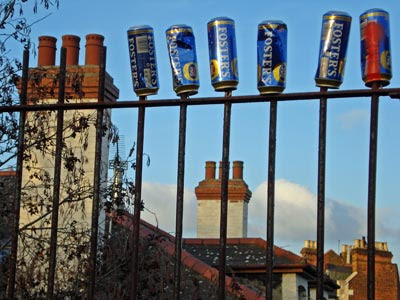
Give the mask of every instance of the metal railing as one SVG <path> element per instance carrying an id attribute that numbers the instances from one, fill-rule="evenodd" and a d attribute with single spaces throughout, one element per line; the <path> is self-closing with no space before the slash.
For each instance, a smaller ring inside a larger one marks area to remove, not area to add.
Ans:
<path id="1" fill-rule="evenodd" d="M 65 49 L 62 50 L 59 83 L 58 104 L 27 105 L 29 51 L 25 50 L 24 55 L 20 101 L 20 105 L 0 107 L 0 113 L 11 112 L 41 111 L 46 110 L 58 111 L 58 125 L 63 122 L 62 116 L 64 111 L 78 109 L 97 109 L 96 136 L 96 161 L 94 175 L 94 191 L 90 251 L 88 299 L 95 299 L 95 294 L 99 204 L 101 142 L 103 122 L 103 110 L 115 108 L 138 108 L 135 191 L 133 231 L 132 245 L 133 253 L 131 269 L 132 275 L 130 296 L 132 300 L 136 299 L 139 292 L 138 284 L 139 234 L 141 203 L 142 172 L 145 114 L 146 108 L 157 107 L 180 106 L 179 138 L 177 184 L 174 290 L 174 299 L 180 299 L 182 239 L 183 203 L 185 164 L 186 116 L 187 105 L 215 105 L 224 104 L 222 155 L 221 209 L 219 260 L 218 300 L 225 299 L 226 251 L 227 228 L 228 174 L 230 135 L 230 121 L 232 105 L 239 103 L 270 102 L 268 166 L 267 226 L 266 269 L 266 299 L 272 299 L 272 279 L 274 263 L 274 254 L 273 250 L 274 238 L 275 174 L 276 133 L 278 103 L 282 101 L 320 100 L 319 131 L 317 233 L 317 299 L 323 299 L 324 279 L 324 224 L 325 202 L 325 162 L 327 107 L 327 100 L 361 97 L 371 97 L 370 153 L 369 164 L 368 207 L 368 300 L 373 300 L 375 292 L 375 204 L 376 162 L 378 127 L 378 109 L 380 96 L 389 96 L 393 98 L 400 98 L 400 88 L 383 89 L 376 85 L 369 89 L 328 91 L 324 88 L 317 92 L 292 93 L 273 95 L 234 96 L 228 91 L 224 97 L 200 98 L 189 98 L 185 95 L 178 99 L 148 100 L 144 97 L 132 101 L 104 102 L 106 51 L 104 47 L 99 75 L 99 101 L 87 103 L 64 103 L 65 73 Z M 19 215 L 21 199 L 22 157 L 24 150 L 25 113 L 20 113 L 18 152 L 16 175 L 15 221 L 12 232 L 12 240 L 7 298 L 15 299 L 15 285 L 18 245 L 19 223 Z M 52 225 L 47 299 L 54 299 L 54 278 L 56 261 L 58 204 L 61 157 L 61 142 L 62 126 L 58 126 L 55 164 Z"/>

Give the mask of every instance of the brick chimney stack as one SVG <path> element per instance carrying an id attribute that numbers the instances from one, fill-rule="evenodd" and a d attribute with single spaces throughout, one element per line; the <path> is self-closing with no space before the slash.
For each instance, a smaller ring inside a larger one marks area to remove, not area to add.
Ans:
<path id="1" fill-rule="evenodd" d="M 75 35 L 66 35 L 62 36 L 62 47 L 66 48 L 66 56 L 67 74 L 79 74 L 78 78 L 83 78 L 79 85 L 74 84 L 71 82 L 67 82 L 65 91 L 68 98 L 83 101 L 97 101 L 99 94 L 99 77 L 101 53 L 103 49 L 104 36 L 97 34 L 87 34 L 86 41 L 85 65 L 79 65 L 80 37 Z M 28 88 L 28 97 L 34 100 L 32 103 L 39 101 L 52 99 L 56 98 L 58 91 L 58 86 L 54 86 L 54 78 L 59 71 L 59 66 L 56 65 L 56 46 L 57 38 L 50 36 L 40 36 L 38 47 L 38 68 L 33 68 L 28 72 L 42 72 L 40 85 L 51 87 L 51 88 L 41 90 L 39 95 L 37 88 L 30 86 Z M 113 82 L 113 78 L 106 72 L 105 81 L 105 91 L 104 95 L 105 101 L 116 101 L 119 95 L 119 91 Z M 75 87 L 80 86 L 79 91 Z M 44 71 L 43 67 L 46 67 Z"/>
<path id="2" fill-rule="evenodd" d="M 399 283 L 397 265 L 392 263 L 392 254 L 388 249 L 387 242 L 375 242 L 375 289 L 376 299 L 390 299 L 397 300 L 399 295 L 398 291 L 399 287 Z M 352 271 L 357 274 L 350 283 L 350 288 L 354 290 L 354 299 L 367 299 L 367 264 L 368 258 L 367 247 L 367 243 L 364 237 L 363 238 L 354 240 L 354 244 L 351 250 L 351 261 Z"/>
<path id="3" fill-rule="evenodd" d="M 222 162 L 219 162 L 219 175 L 218 179 L 215 178 L 216 162 L 212 161 L 206 161 L 205 179 L 195 188 L 197 200 L 198 215 L 197 218 L 197 238 L 219 238 L 221 194 Z M 243 161 L 233 161 L 233 179 L 229 179 L 228 184 L 228 237 L 236 238 L 247 237 L 247 227 L 248 203 L 251 197 L 251 192 L 243 179 Z"/>
<path id="4" fill-rule="evenodd" d="M 38 67 L 45 66 L 54 66 L 55 64 L 56 50 L 56 44 L 57 40 L 55 37 L 49 36 L 40 36 L 39 38 L 38 53 Z"/>

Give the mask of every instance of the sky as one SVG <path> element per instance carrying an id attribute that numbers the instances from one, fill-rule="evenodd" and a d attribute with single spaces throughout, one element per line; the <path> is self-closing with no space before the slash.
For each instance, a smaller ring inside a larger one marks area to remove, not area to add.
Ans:
<path id="1" fill-rule="evenodd" d="M 51 9 L 51 15 L 33 26 L 32 41 L 37 43 L 38 36 L 49 35 L 57 37 L 57 46 L 61 48 L 61 35 L 73 34 L 81 37 L 80 62 L 84 62 L 85 34 L 96 33 L 104 35 L 107 48 L 107 69 L 120 91 L 119 101 L 136 100 L 131 80 L 126 31 L 129 27 L 146 24 L 154 28 L 160 87 L 158 95 L 149 97 L 150 100 L 176 98 L 172 88 L 171 72 L 164 31 L 173 24 L 186 24 L 192 27 L 196 39 L 200 84 L 199 97 L 223 96 L 212 89 L 208 67 L 207 22 L 217 16 L 227 16 L 235 20 L 239 75 L 239 85 L 234 95 L 258 95 L 256 83 L 256 49 L 257 25 L 264 20 L 283 20 L 288 26 L 288 52 L 286 93 L 319 91 L 314 81 L 318 60 L 322 15 L 330 10 L 345 11 L 353 17 L 344 80 L 341 89 L 360 89 L 365 87 L 361 77 L 359 15 L 370 8 L 382 8 L 390 13 L 393 78 L 389 87 L 398 87 L 400 83 L 400 7 L 395 0 L 335 0 L 327 1 L 313 0 L 253 1 L 223 0 L 174 0 L 121 1 L 89 0 L 60 0 L 59 9 Z M 370 99 L 366 98 L 328 100 L 326 186 L 326 249 L 338 250 L 339 243 L 352 244 L 354 240 L 367 235 L 366 218 L 367 197 Z M 276 211 L 275 240 L 277 245 L 298 253 L 306 239 L 316 241 L 316 203 L 318 148 L 318 100 L 278 103 L 276 175 Z M 151 157 L 151 165 L 143 170 L 143 197 L 146 207 L 156 214 L 160 228 L 174 233 L 179 107 L 168 108 L 151 108 L 146 111 L 144 152 Z M 254 195 L 249 204 L 249 236 L 265 238 L 269 103 L 234 104 L 232 110 L 230 160 L 244 160 L 244 177 Z M 400 105 L 399 100 L 382 97 L 380 102 L 379 121 L 377 186 L 376 204 L 377 210 L 376 241 L 387 241 L 396 261 L 400 258 L 399 184 L 400 154 Z M 204 177 L 205 160 L 220 161 L 222 156 L 223 105 L 188 107 L 185 183 L 184 237 L 194 237 L 196 233 L 196 205 L 194 188 Z M 112 112 L 114 122 L 125 137 L 127 151 L 136 138 L 137 109 L 119 109 Z M 32 21 L 48 13 L 40 10 L 37 16 L 25 11 Z M 154 223 L 154 214 L 144 212 L 143 217 Z M 32 59 L 31 66 L 36 66 L 36 59 Z"/>

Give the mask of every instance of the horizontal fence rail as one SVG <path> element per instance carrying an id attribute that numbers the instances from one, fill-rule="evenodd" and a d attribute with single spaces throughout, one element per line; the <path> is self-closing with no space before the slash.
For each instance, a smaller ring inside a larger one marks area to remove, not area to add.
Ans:
<path id="1" fill-rule="evenodd" d="M 375 291 L 374 283 L 375 279 L 374 269 L 375 251 L 375 209 L 376 161 L 378 126 L 378 113 L 379 97 L 385 96 L 400 100 L 400 88 L 379 89 L 375 84 L 372 89 L 327 91 L 324 87 L 318 92 L 291 93 L 268 96 L 253 95 L 247 96 L 232 96 L 230 92 L 226 92 L 225 97 L 189 98 L 185 95 L 179 99 L 149 100 L 143 97 L 136 101 L 104 102 L 105 50 L 104 49 L 99 82 L 99 101 L 94 103 L 64 103 L 61 95 L 57 104 L 48 104 L 26 105 L 27 78 L 28 74 L 26 65 L 29 58 L 25 52 L 24 75 L 21 96 L 21 105 L 1 106 L 0 113 L 53 110 L 57 110 L 60 117 L 67 110 L 97 109 L 96 163 L 94 170 L 94 197 L 90 260 L 88 273 L 89 289 L 87 293 L 88 299 L 95 299 L 96 286 L 95 280 L 97 249 L 99 203 L 99 189 L 101 146 L 101 130 L 103 119 L 103 109 L 138 108 L 137 136 L 134 213 L 131 247 L 133 251 L 131 269 L 132 276 L 131 281 L 130 300 L 137 299 L 140 292 L 138 282 L 139 274 L 139 231 L 140 221 L 143 153 L 145 114 L 145 109 L 153 107 L 180 107 L 180 116 L 177 177 L 176 229 L 174 281 L 174 299 L 180 299 L 183 209 L 183 199 L 185 168 L 186 108 L 191 105 L 215 105 L 224 104 L 224 119 L 222 149 L 221 219 L 220 228 L 219 259 L 218 300 L 226 299 L 226 264 L 227 202 L 228 196 L 230 120 L 232 104 L 270 102 L 269 140 L 267 214 L 267 240 L 265 270 L 266 299 L 272 299 L 274 256 L 273 248 L 274 238 L 275 170 L 277 111 L 277 104 L 281 101 L 320 100 L 318 169 L 317 262 L 317 298 L 322 300 L 324 285 L 324 251 L 325 175 L 327 99 L 340 99 L 360 97 L 371 97 L 370 153 L 368 195 L 368 300 L 374 299 Z M 12 245 L 8 292 L 8 299 L 15 299 L 15 276 L 17 261 L 18 227 L 21 192 L 20 194 L 22 171 L 22 153 L 18 153 L 17 182 L 17 193 L 15 201 L 15 221 L 12 234 Z M 54 298 L 54 281 L 57 228 L 57 211 L 55 211 L 52 226 L 54 230 L 51 250 L 50 272 L 47 295 L 49 300 Z M 18 152 L 23 150 L 25 114 L 21 114 L 19 144 Z M 61 134 L 59 129 L 59 137 L 57 141 L 58 153 L 54 168 L 59 172 L 61 168 L 60 150 Z M 59 202 L 59 193 L 55 190 L 54 201 Z M 59 173 L 57 183 L 55 187 L 59 185 Z M 54 208 L 59 207 L 54 202 Z M 58 122 L 63 122 L 61 117 Z"/>
<path id="2" fill-rule="evenodd" d="M 289 93 L 272 96 L 253 95 L 243 96 L 232 96 L 228 98 L 224 97 L 197 97 L 185 99 L 172 99 L 150 100 L 142 101 L 138 100 L 130 101 L 108 102 L 100 103 L 101 102 L 81 103 L 47 104 L 24 105 L 0 106 L 0 113 L 5 112 L 30 111 L 53 110 L 62 109 L 67 110 L 84 109 L 107 108 L 123 108 L 150 107 L 164 107 L 179 106 L 183 104 L 192 105 L 199 105 L 222 104 L 229 102 L 233 104 L 246 103 L 256 103 L 276 101 L 318 100 L 323 96 L 329 99 L 350 98 L 378 96 L 387 96 L 396 99 L 400 99 L 400 88 L 382 88 L 377 90 L 368 89 L 348 90 L 342 90 L 322 92 L 309 92 Z"/>

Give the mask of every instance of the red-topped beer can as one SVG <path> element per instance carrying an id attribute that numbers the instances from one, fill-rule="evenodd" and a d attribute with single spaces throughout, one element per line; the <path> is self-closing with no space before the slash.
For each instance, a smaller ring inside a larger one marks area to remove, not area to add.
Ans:
<path id="1" fill-rule="evenodd" d="M 388 85 L 392 76 L 391 56 L 390 45 L 389 16 L 388 12 L 381 9 L 370 9 L 360 15 L 361 50 L 361 59 L 362 77 L 366 86 L 370 87 L 374 82 L 378 82 L 382 86 Z"/>

